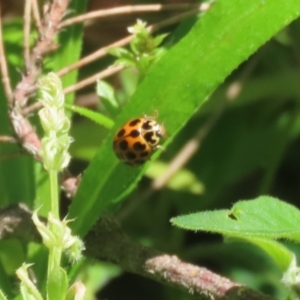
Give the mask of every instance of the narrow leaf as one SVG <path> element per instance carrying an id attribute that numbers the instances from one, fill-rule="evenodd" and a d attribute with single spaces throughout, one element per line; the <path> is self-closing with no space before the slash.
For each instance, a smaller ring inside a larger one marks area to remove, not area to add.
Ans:
<path id="1" fill-rule="evenodd" d="M 152 113 L 155 108 L 159 113 L 158 121 L 164 120 L 169 139 L 164 146 L 168 144 L 174 136 L 207 99 L 217 87 L 234 69 L 281 29 L 297 17 L 300 13 L 299 0 L 254 0 L 250 1 L 238 0 L 222 0 L 215 3 L 213 7 L 197 22 L 187 35 L 183 38 L 152 67 L 140 85 L 138 89 L 117 119 L 112 131 L 103 142 L 93 160 L 85 172 L 77 193 L 70 207 L 70 218 L 76 219 L 72 225 L 76 232 L 83 235 L 88 231 L 108 204 L 120 200 L 133 189 L 143 172 L 143 167 L 131 168 L 118 161 L 112 149 L 113 136 L 122 125 L 132 118 Z M 159 152 L 152 156 L 154 160 Z"/>
<path id="2" fill-rule="evenodd" d="M 87 118 L 92 121 L 93 121 L 99 125 L 103 126 L 110 129 L 111 128 L 113 127 L 114 123 L 111 119 L 97 112 L 81 107 L 78 106 L 65 104 L 65 107 Z"/>

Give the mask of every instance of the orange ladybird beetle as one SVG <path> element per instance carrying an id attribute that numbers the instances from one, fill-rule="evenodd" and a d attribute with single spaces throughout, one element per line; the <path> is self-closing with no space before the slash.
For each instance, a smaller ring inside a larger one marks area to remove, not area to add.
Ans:
<path id="1" fill-rule="evenodd" d="M 138 118 L 130 120 L 120 128 L 114 138 L 113 145 L 114 151 L 119 159 L 123 162 L 132 166 L 135 166 L 143 163 L 149 159 L 154 150 L 162 147 L 159 145 L 160 139 L 165 135 L 165 130 L 164 126 L 156 122 L 156 117 L 145 116 Z"/>

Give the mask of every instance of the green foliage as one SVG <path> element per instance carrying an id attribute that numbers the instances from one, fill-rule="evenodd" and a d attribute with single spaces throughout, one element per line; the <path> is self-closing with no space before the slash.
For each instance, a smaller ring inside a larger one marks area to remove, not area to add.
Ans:
<path id="1" fill-rule="evenodd" d="M 81 49 L 83 41 L 82 35 L 83 31 L 83 25 L 80 23 L 69 27 L 67 30 L 62 30 L 59 36 L 58 42 L 60 46 L 55 53 L 52 63 L 52 71 L 58 71 L 64 67 L 77 62 L 79 58 L 81 53 Z M 73 13 L 80 14 L 85 13 L 88 1 L 86 0 L 71 0 L 70 3 L 69 8 Z M 62 78 L 62 82 L 64 87 L 69 86 L 73 84 L 77 81 L 78 72 L 74 71 L 69 73 Z M 66 99 L 67 103 L 72 104 L 74 99 L 74 94 L 69 94 Z"/>
<path id="2" fill-rule="evenodd" d="M 113 87 L 104 81 L 98 79 L 96 88 L 96 92 L 107 112 L 111 115 L 115 117 L 120 111 L 120 106 L 116 97 Z"/>
<path id="3" fill-rule="evenodd" d="M 274 239 L 285 239 L 300 242 L 299 229 L 297 225 L 300 220 L 300 212 L 296 207 L 269 196 L 262 196 L 257 199 L 237 202 L 231 210 L 209 211 L 202 212 L 176 217 L 170 220 L 173 224 L 182 228 L 197 231 L 204 231 L 223 234 L 229 239 L 238 238 L 257 245 L 265 250 L 280 266 L 285 272 L 290 265 L 293 257 L 287 249 L 278 243 L 271 240 Z"/>
<path id="4" fill-rule="evenodd" d="M 91 110 L 87 109 L 86 108 L 73 105 L 69 105 L 65 104 L 65 107 L 70 110 L 83 116 L 93 121 L 99 125 L 110 129 L 111 128 L 113 127 L 114 123 L 112 120 L 102 114 L 100 114 Z"/>
<path id="5" fill-rule="evenodd" d="M 300 95 L 298 62 L 300 21 L 296 21 L 287 28 L 283 29 L 300 15 L 299 3 L 295 0 L 218 0 L 206 14 L 186 20 L 175 30 L 169 29 L 168 41 L 176 44 L 167 52 L 160 46 L 166 35 L 151 36 L 140 26 L 138 37 L 131 42 L 130 50 L 121 48 L 110 50 L 118 58 L 117 63 L 140 70 L 140 81 L 133 70 L 126 70 L 121 75 L 121 88 L 115 91 L 110 84 L 98 82 L 97 92 L 101 99 L 98 112 L 72 105 L 74 95 L 69 95 L 67 108 L 81 115 L 74 118 L 71 129 L 74 140 L 72 147 L 73 162 L 70 167 L 74 174 L 83 173 L 78 192 L 70 205 L 68 218 L 72 218 L 74 233 L 84 236 L 106 208 L 118 214 L 126 231 L 137 240 L 167 252 L 178 254 L 187 259 L 221 272 L 234 280 L 264 291 L 279 299 L 285 298 L 288 293 L 279 282 L 280 277 L 285 277 L 283 281 L 290 289 L 299 271 L 295 258 L 300 255 L 298 245 L 300 236 L 297 228 L 299 213 L 296 207 L 270 197 L 262 197 L 252 201 L 236 202 L 240 199 L 253 199 L 262 194 L 270 194 L 297 204 L 299 192 L 299 171 Z M 137 169 L 127 166 L 118 161 L 112 150 L 112 139 L 117 130 L 131 118 L 154 114 L 158 110 L 158 122 L 163 123 L 167 130 L 163 151 L 156 151 L 149 162 Z M 49 210 L 45 201 L 49 194 L 49 182 L 40 166 L 29 156 L 0 161 L 0 196 L 1 206 L 24 201 L 32 208 L 43 206 L 40 211 L 43 216 Z M 12 270 L 23 261 L 36 263 L 31 268 L 38 279 L 37 286 L 46 296 L 45 262 L 48 254 L 41 246 L 15 241 L 0 248 L 0 272 L 1 290 L 11 298 L 17 294 Z M 88 299 L 92 299 L 96 287 L 107 285 L 107 281 L 120 273 L 108 266 L 81 261 L 68 270 L 49 276 L 48 285 L 52 287 L 48 299 L 58 299 L 79 277 L 89 288 Z M 186 165 L 166 185 L 162 191 L 155 191 L 149 202 L 145 200 L 152 179 L 159 177 L 168 169 L 169 163 L 188 141 L 213 118 L 218 120 L 200 144 L 200 148 Z M 59 36 L 59 51 L 44 64 L 55 71 L 77 61 L 82 50 L 81 26 L 63 29 Z M 22 68 L 21 45 L 22 22 L 18 20 L 13 24 L 6 24 L 5 41 L 13 85 L 20 78 L 16 70 Z M 153 295 L 152 299 L 189 299 L 188 296 L 161 287 L 159 291 L 133 279 L 132 286 L 139 286 L 146 296 Z M 10 134 L 6 102 L 0 100 L 0 134 Z M 232 84 L 240 84 L 241 92 L 232 102 L 226 100 L 228 91 Z M 213 236 L 207 237 L 206 232 L 221 234 L 230 242 L 243 242 L 242 247 L 236 243 L 222 244 Z M 77 79 L 77 71 L 63 78 L 63 87 L 73 85 Z M 85 1 L 72 1 L 71 11 L 77 14 L 84 9 Z M 0 144 L 0 154 L 7 154 L 20 149 L 13 145 Z M 79 78 L 98 66 L 96 63 L 80 73 Z M 137 82 L 142 82 L 128 102 Z M 231 210 L 214 210 L 218 208 L 229 207 L 235 202 Z M 198 233 L 190 234 L 180 228 L 190 229 Z M 90 163 L 86 170 L 82 165 L 82 161 Z M 172 223 L 180 227 L 170 226 L 169 220 L 172 215 Z M 282 30 L 276 38 L 266 42 Z M 287 240 L 293 241 L 295 245 L 287 244 Z M 6 259 L 11 252 L 13 259 Z M 82 116 L 95 122 L 87 122 Z M 31 118 L 37 129 L 39 125 Z M 1 88 L 1 100 L 4 94 Z M 161 154 L 160 161 L 155 160 Z"/>
<path id="6" fill-rule="evenodd" d="M 66 272 L 63 268 L 59 267 L 55 267 L 50 273 L 48 277 L 48 281 L 47 286 L 48 295 L 47 299 L 52 300 L 62 300 L 66 299 L 66 294 L 68 287 L 68 280 Z"/>
<path id="7" fill-rule="evenodd" d="M 34 179 L 35 179 L 32 161 L 29 157 L 17 155 L 15 154 L 20 152 L 20 149 L 17 145 L 1 143 L 0 146 L 0 155 L 4 156 L 13 154 L 17 157 L 14 159 L 1 160 L 0 169 L 0 190 L 2 191 L 0 199 L 1 207 L 11 203 L 18 203 L 21 199 L 30 206 L 33 200 L 35 192 Z M 23 20 L 16 18 L 9 22 L 5 23 L 3 26 L 3 36 L 9 73 L 12 86 L 15 86 L 20 77 L 19 70 L 23 68 L 24 64 L 21 53 L 22 53 L 22 40 Z M 2 134 L 11 135 L 10 123 L 7 112 L 8 108 L 6 99 L 3 88 L 1 85 L 0 92 L 0 126 L 0 133 Z M 35 35 L 34 32 L 32 38 Z"/>
<path id="8" fill-rule="evenodd" d="M 300 242 L 300 236 L 297 224 L 300 219 L 300 212 L 296 207 L 268 196 L 262 196 L 257 199 L 250 201 L 241 201 L 235 204 L 231 210 L 210 211 L 195 213 L 189 215 L 176 217 L 171 220 L 173 224 L 189 230 L 202 230 L 212 232 L 217 232 L 226 235 L 237 237 L 243 236 L 248 237 L 254 236 L 259 237 L 271 238 L 275 239 L 282 238 L 288 239 Z"/>
<path id="9" fill-rule="evenodd" d="M 158 46 L 160 45 L 167 35 L 168 34 L 163 34 L 153 37 L 149 32 L 146 27 L 146 23 L 141 21 L 142 20 L 137 20 L 137 23 L 133 26 L 128 28 L 128 31 L 134 35 L 134 37 L 130 43 L 130 51 L 124 48 L 113 48 L 108 52 L 118 58 L 115 63 L 116 65 L 120 65 L 128 67 L 136 67 L 143 77 L 147 72 L 153 63 L 161 58 L 165 52 L 164 48 Z"/>
<path id="10" fill-rule="evenodd" d="M 171 141 L 171 137 L 175 135 L 215 89 L 238 65 L 281 28 L 296 17 L 299 10 L 294 2 L 267 1 L 263 4 L 258 0 L 249 2 L 239 1 L 221 1 L 215 4 L 211 11 L 203 16 L 186 36 L 153 66 L 131 99 L 117 119 L 111 134 L 105 139 L 86 171 L 70 209 L 70 218 L 76 218 L 74 229 L 82 236 L 88 231 L 104 209 L 113 202 L 117 202 L 125 197 L 135 186 L 142 174 L 143 168 L 131 168 L 118 162 L 112 150 L 112 134 L 129 119 L 146 113 L 150 114 L 151 110 L 157 109 L 159 113 L 159 120 L 165 120 L 169 138 L 167 144 Z M 273 20 L 265 24 L 265 20 Z M 99 178 L 99 170 L 101 170 L 101 175 Z M 157 157 L 157 152 L 153 157 Z"/>

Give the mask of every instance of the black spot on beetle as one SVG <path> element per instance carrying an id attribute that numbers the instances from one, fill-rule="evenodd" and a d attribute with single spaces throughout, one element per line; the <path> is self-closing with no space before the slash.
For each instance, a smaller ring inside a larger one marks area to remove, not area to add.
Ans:
<path id="1" fill-rule="evenodd" d="M 140 152 L 140 151 L 144 151 L 146 149 L 146 145 L 140 142 L 135 142 L 133 145 L 133 149 Z"/>
<path id="2" fill-rule="evenodd" d="M 145 151 L 146 152 L 142 152 L 139 156 L 145 158 L 149 156 L 149 152 Z"/>
<path id="3" fill-rule="evenodd" d="M 136 126 L 137 124 L 141 122 L 141 120 L 139 119 L 135 119 L 129 122 L 129 126 L 132 127 Z"/>
<path id="4" fill-rule="evenodd" d="M 121 142 L 120 140 L 119 146 L 122 151 L 126 151 L 128 148 L 128 142 L 126 140 L 122 140 Z"/>
<path id="5" fill-rule="evenodd" d="M 137 130 L 133 130 L 130 132 L 130 136 L 134 138 L 138 137 L 140 134 L 141 133 Z"/>
<path id="6" fill-rule="evenodd" d="M 127 159 L 130 160 L 135 160 L 137 157 L 135 153 L 131 152 L 127 152 L 126 155 Z"/>
<path id="7" fill-rule="evenodd" d="M 121 129 L 117 134 L 118 139 L 119 138 L 123 137 L 125 133 L 125 129 Z"/>
<path id="8" fill-rule="evenodd" d="M 148 121 L 144 122 L 144 124 L 142 126 L 142 127 L 144 130 L 148 130 L 152 129 L 153 126 L 151 124 L 152 121 Z"/>
<path id="9" fill-rule="evenodd" d="M 144 137 L 147 142 L 151 145 L 154 145 L 158 142 L 156 141 L 158 140 L 154 139 L 153 138 L 154 133 L 152 132 L 148 132 L 144 134 Z"/>

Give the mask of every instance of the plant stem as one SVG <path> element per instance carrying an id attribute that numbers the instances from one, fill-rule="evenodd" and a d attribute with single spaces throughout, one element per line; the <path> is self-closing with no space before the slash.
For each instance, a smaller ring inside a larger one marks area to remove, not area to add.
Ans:
<path id="1" fill-rule="evenodd" d="M 59 218 L 59 207 L 58 186 L 58 172 L 55 170 L 51 170 L 49 171 L 50 183 L 50 188 L 51 208 L 51 212 L 54 218 L 58 220 Z M 54 247 L 49 249 L 48 268 L 48 277 L 50 273 L 50 272 L 55 266 L 59 266 L 60 265 L 62 250 L 60 247 Z M 56 230 L 55 226 L 51 225 L 52 226 L 51 230 L 55 235 L 55 230 Z"/>
<path id="2" fill-rule="evenodd" d="M 51 206 L 51 212 L 53 216 L 55 219 L 59 219 L 59 208 L 58 185 L 58 178 L 57 180 L 58 175 L 56 170 L 51 170 L 49 171 L 50 181 L 50 188 Z"/>
<path id="3" fill-rule="evenodd" d="M 62 251 L 61 247 L 54 247 L 49 249 L 48 266 L 48 278 L 51 272 L 55 267 L 56 266 L 60 266 L 61 257 L 62 253 Z"/>

